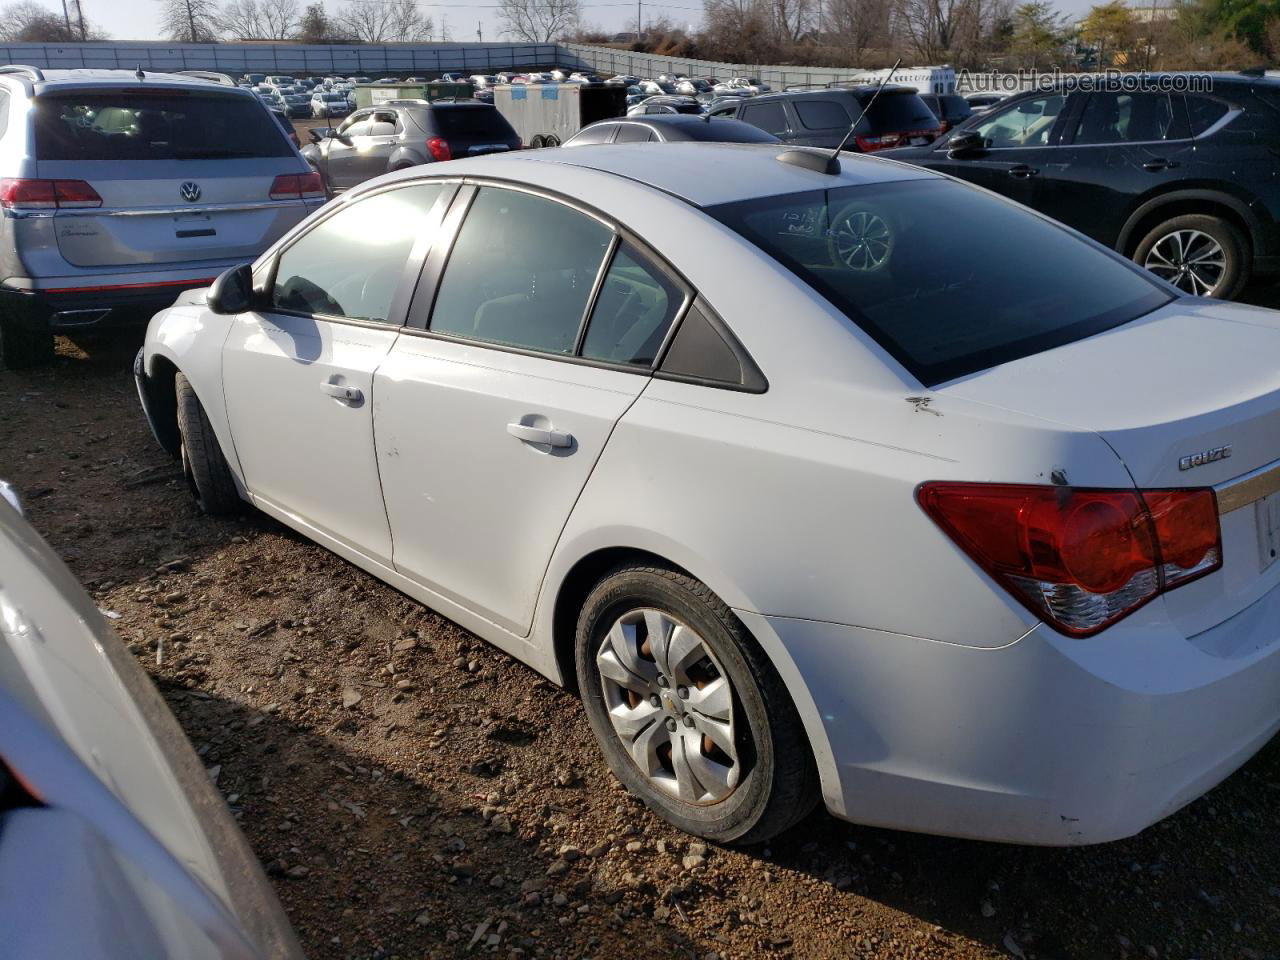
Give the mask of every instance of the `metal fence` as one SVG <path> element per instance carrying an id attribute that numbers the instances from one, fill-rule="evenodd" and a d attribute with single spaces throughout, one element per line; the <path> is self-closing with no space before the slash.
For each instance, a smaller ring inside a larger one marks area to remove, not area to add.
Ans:
<path id="1" fill-rule="evenodd" d="M 491 73 L 497 70 L 551 68 L 562 58 L 558 44 L 493 43 L 453 43 L 373 45 L 321 45 L 254 43 L 181 44 L 96 42 L 67 44 L 0 44 L 0 63 L 27 64 L 43 68 L 120 68 L 159 71 L 183 69 L 215 70 L 238 76 L 247 72 L 282 74 L 374 74 L 387 73 L 435 75 L 444 72 Z"/>

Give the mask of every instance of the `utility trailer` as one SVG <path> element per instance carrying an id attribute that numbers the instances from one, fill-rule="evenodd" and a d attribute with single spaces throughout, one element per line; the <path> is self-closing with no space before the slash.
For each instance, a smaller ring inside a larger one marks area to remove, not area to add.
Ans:
<path id="1" fill-rule="evenodd" d="M 591 123 L 624 115 L 626 107 L 626 90 L 618 85 L 567 83 L 545 84 L 501 84 L 494 87 L 494 105 L 513 127 L 525 145 L 531 147 L 558 146 Z"/>

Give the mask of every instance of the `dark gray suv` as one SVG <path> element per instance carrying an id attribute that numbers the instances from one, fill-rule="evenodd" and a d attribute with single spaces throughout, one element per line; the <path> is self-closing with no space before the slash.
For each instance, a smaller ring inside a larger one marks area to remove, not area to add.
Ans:
<path id="1" fill-rule="evenodd" d="M 512 127 L 493 105 L 470 100 L 393 100 L 354 112 L 337 128 L 314 128 L 309 132 L 312 142 L 302 148 L 303 157 L 321 174 L 329 194 L 338 193 L 381 174 L 420 164 L 519 149 L 523 145 Z"/>

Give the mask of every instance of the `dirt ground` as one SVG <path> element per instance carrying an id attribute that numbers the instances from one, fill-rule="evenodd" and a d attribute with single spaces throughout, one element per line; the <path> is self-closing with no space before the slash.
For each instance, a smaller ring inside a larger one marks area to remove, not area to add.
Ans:
<path id="1" fill-rule="evenodd" d="M 1259 960 L 1280 956 L 1280 741 L 1276 741 L 1206 797 L 1132 840 L 1085 849 L 1040 849 L 960 841 L 851 826 L 819 812 L 769 847 L 740 852 L 699 843 L 666 826 L 616 786 L 599 757 L 577 701 L 461 629 L 260 514 L 219 521 L 197 514 L 178 472 L 147 433 L 129 372 L 138 334 L 62 345 L 54 368 L 31 373 L 0 373 L 0 475 L 17 484 L 33 522 L 85 583 L 167 697 L 266 867 L 311 958 L 542 957 L 649 957 L 1184 958 Z"/>

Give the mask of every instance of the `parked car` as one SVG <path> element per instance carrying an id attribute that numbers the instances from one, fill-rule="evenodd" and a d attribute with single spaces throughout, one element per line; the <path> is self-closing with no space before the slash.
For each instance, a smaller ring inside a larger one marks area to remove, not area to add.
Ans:
<path id="1" fill-rule="evenodd" d="M 200 505 L 216 514 L 249 502 L 581 694 L 589 722 L 615 777 L 673 825 L 720 842 L 759 842 L 797 822 L 820 798 L 836 816 L 886 827 L 1033 844 L 1079 845 L 1129 836 L 1191 801 L 1252 756 L 1280 727 L 1280 563 L 1258 548 L 1280 530 L 1278 313 L 1191 297 L 1035 212 L 960 182 L 871 157 L 828 158 L 805 148 L 687 143 L 653 148 L 616 145 L 480 158 L 392 173 L 327 206 L 262 256 L 155 316 L 139 361 L 140 387 L 157 438 L 186 465 Z"/>
<path id="2" fill-rule="evenodd" d="M 627 117 L 651 114 L 686 114 L 699 115 L 704 112 L 703 105 L 691 97 L 668 95 L 650 96 L 627 109 Z"/>
<path id="3" fill-rule="evenodd" d="M 900 86 L 885 86 L 876 98 L 877 85 L 860 85 L 854 87 L 759 95 L 748 100 L 730 101 L 715 104 L 708 109 L 712 115 L 732 117 L 754 124 L 790 144 L 834 148 L 844 140 L 855 120 L 861 117 L 853 136 L 847 142 L 845 149 L 856 152 L 872 152 L 909 143 L 928 144 L 940 135 L 940 123 L 913 88 Z"/>
<path id="4" fill-rule="evenodd" d="M 779 143 L 778 139 L 754 126 L 737 120 L 680 114 L 668 114 L 599 121 L 588 126 L 562 145 L 566 147 L 608 143 L 665 142 Z"/>
<path id="5" fill-rule="evenodd" d="M 36 366 L 52 357 L 53 333 L 114 326 L 144 320 L 185 288 L 203 286 L 229 262 L 253 258 L 323 201 L 321 184 L 254 95 L 241 88 L 183 76 L 120 70 L 41 70 L 31 67 L 1 67 L 0 81 L 9 120 L 0 136 L 0 307 L 0 364 L 12 367 Z"/>
<path id="6" fill-rule="evenodd" d="M 921 98 L 933 114 L 938 119 L 941 133 L 945 133 L 953 127 L 963 122 L 973 115 L 973 110 L 969 103 L 962 97 L 957 95 L 921 94 Z"/>
<path id="7" fill-rule="evenodd" d="M 289 118 L 303 118 L 312 116 L 312 95 L 304 93 L 291 93 L 283 96 L 283 103 L 284 111 Z"/>
<path id="8" fill-rule="evenodd" d="M 734 88 L 746 91 L 753 95 L 762 93 L 771 92 L 772 88 L 769 84 L 762 82 L 759 78 L 745 77 L 734 77 L 727 84 L 730 88 Z"/>
<path id="9" fill-rule="evenodd" d="M 895 157 L 976 182 L 1051 216 L 1140 263 L 1190 294 L 1228 299 L 1238 295 L 1254 274 L 1273 274 L 1280 266 L 1280 197 L 1273 174 L 1280 143 L 1280 81 L 1245 75 L 1214 75 L 1211 94 L 1113 90 L 1032 92 L 1014 97 L 962 125 L 937 145 L 894 153 Z"/>
<path id="10" fill-rule="evenodd" d="M 589 72 L 574 72 L 568 76 L 568 82 L 587 83 L 602 83 L 603 81 L 599 75 Z"/>
<path id="11" fill-rule="evenodd" d="M 506 119 L 492 106 L 468 100 L 429 102 L 417 100 L 388 102 L 352 113 L 337 129 L 311 129 L 311 142 L 303 147 L 302 154 L 319 173 L 329 194 L 339 193 L 380 174 L 420 164 L 520 149 L 520 140 Z"/>
<path id="12" fill-rule="evenodd" d="M 491 87 L 499 82 L 497 75 L 473 75 L 468 78 L 477 91 L 483 90 Z"/>
<path id="13" fill-rule="evenodd" d="M 641 78 L 631 75 L 625 75 L 619 74 L 607 79 L 604 83 L 620 85 L 628 87 L 641 83 Z"/>
<path id="14" fill-rule="evenodd" d="M 714 96 L 713 85 L 702 79 L 682 78 L 675 86 L 677 94 L 701 99 L 702 98 L 709 99 Z"/>
<path id="15" fill-rule="evenodd" d="M 670 95 L 675 95 L 675 88 L 674 84 L 664 81 L 650 80 L 641 80 L 637 85 L 643 93 L 653 96 Z"/>
<path id="16" fill-rule="evenodd" d="M 325 91 L 314 93 L 310 99 L 311 115 L 315 118 L 330 118 L 347 116 L 352 111 L 352 104 L 346 92 Z"/>
<path id="17" fill-rule="evenodd" d="M 7 958 L 72 957 L 100 960 L 135 960 L 142 957 L 211 957 L 251 960 L 300 960 L 302 952 L 283 910 L 229 810 L 161 695 L 62 561 L 20 516 L 7 496 L 0 496 L 0 568 L 5 572 L 0 598 L 0 885 L 0 924 Z"/>

